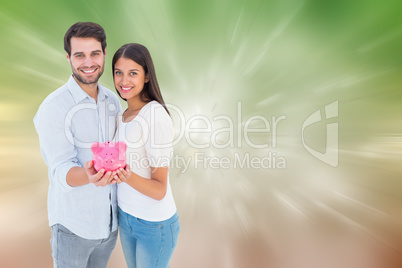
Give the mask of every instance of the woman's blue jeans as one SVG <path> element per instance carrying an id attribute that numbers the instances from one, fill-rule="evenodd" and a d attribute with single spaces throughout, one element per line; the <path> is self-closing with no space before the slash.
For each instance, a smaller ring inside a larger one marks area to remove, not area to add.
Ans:
<path id="1" fill-rule="evenodd" d="M 180 227 L 179 217 L 177 212 L 168 220 L 156 222 L 147 221 L 133 216 L 124 212 L 119 207 L 119 227 L 121 243 L 127 264 L 129 268 L 163 268 L 168 267 L 173 253 L 177 243 Z"/>

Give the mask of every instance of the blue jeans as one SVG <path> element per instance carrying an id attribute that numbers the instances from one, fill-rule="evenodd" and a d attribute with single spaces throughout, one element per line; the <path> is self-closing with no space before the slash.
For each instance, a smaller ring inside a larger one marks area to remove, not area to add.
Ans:
<path id="1" fill-rule="evenodd" d="M 54 262 L 54 268 L 106 268 L 109 259 L 116 244 L 118 231 L 112 232 L 108 238 L 95 240 L 85 239 L 76 235 L 60 224 L 56 224 L 51 227 L 52 234 L 51 235 L 51 241 L 52 255 Z"/>
<path id="2" fill-rule="evenodd" d="M 133 216 L 124 212 L 119 207 L 119 229 L 121 242 L 128 268 L 163 268 L 168 267 L 175 248 L 177 243 L 180 227 L 179 217 L 177 212 L 168 220 L 156 222 L 147 221 Z"/>

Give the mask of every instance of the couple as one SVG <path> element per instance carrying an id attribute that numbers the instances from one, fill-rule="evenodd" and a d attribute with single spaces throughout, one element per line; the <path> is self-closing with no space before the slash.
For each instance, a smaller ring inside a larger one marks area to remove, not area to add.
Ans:
<path id="1" fill-rule="evenodd" d="M 73 24 L 66 33 L 64 39 L 64 48 L 73 73 L 67 83 L 49 95 L 40 106 L 34 120 L 35 127 L 39 137 L 42 156 L 47 164 L 50 183 L 48 195 L 49 224 L 51 228 L 51 245 L 54 267 L 95 268 L 105 268 L 117 241 L 117 229 L 119 224 L 121 242 L 128 267 L 168 267 L 178 239 L 180 224 L 169 182 L 168 169 L 169 161 L 158 161 L 158 159 L 170 159 L 172 152 L 173 128 L 171 119 L 162 97 L 157 80 L 152 59 L 147 49 L 143 45 L 133 43 L 124 45 L 114 54 L 112 64 L 114 85 L 119 96 L 128 103 L 128 108 L 122 113 L 118 97 L 113 92 L 98 84 L 98 79 L 103 74 L 106 51 L 106 38 L 104 30 L 100 25 L 90 22 Z M 134 160 L 148 165 L 129 161 L 124 169 L 120 169 L 115 172 L 95 171 L 90 146 L 92 142 L 104 142 L 113 139 L 127 141 L 127 156 L 136 155 L 142 157 Z M 150 129 L 144 128 L 144 122 Z M 156 134 L 151 139 L 151 133 Z M 156 146 L 162 144 L 169 146 Z"/>

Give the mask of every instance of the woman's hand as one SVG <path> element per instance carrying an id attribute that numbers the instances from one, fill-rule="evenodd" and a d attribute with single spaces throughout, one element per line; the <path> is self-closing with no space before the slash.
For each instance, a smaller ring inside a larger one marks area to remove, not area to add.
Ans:
<path id="1" fill-rule="evenodd" d="M 116 175 L 114 175 L 113 179 L 116 183 L 120 184 L 119 183 L 125 182 L 130 178 L 131 174 L 131 170 L 129 166 L 130 165 L 126 165 L 125 169 L 121 168 L 116 171 Z"/>

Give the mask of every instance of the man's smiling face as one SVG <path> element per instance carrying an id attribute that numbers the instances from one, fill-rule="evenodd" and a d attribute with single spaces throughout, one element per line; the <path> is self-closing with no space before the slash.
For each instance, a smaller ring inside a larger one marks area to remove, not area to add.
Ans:
<path id="1" fill-rule="evenodd" d="M 102 50 L 102 47 L 100 42 L 94 38 L 90 37 L 91 38 L 72 37 L 70 42 L 71 44 L 71 53 L 70 57 L 67 53 L 67 57 L 71 65 L 73 75 L 76 79 L 78 83 L 87 84 L 93 84 L 97 83 L 104 70 L 105 55 Z"/>

